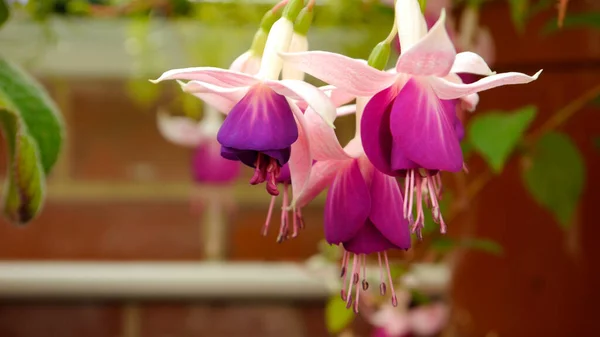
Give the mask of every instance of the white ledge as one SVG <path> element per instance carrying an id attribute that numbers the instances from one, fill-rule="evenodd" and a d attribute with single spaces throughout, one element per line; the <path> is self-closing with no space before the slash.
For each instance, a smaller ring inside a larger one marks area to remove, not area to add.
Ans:
<path id="1" fill-rule="evenodd" d="M 247 299 L 252 298 L 298 300 L 324 299 L 329 293 L 325 282 L 315 277 L 299 264 L 287 263 L 261 263 L 257 262 L 239 263 L 200 262 L 196 263 L 151 262 L 20 262 L 0 262 L 0 299 L 76 299 L 80 298 L 109 299 L 125 299 L 129 298 L 146 300 L 159 299 Z"/>

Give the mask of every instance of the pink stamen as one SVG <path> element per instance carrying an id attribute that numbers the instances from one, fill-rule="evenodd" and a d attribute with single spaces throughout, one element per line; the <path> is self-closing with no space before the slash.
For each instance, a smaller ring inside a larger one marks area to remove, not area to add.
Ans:
<path id="1" fill-rule="evenodd" d="M 409 196 L 410 178 L 410 171 L 407 171 L 406 174 L 404 184 L 405 182 L 404 199 L 403 210 L 404 218 L 407 219 L 409 218 L 408 205 Z"/>
<path id="2" fill-rule="evenodd" d="M 409 187 L 410 187 L 409 192 L 409 196 L 408 215 L 409 213 L 408 219 L 412 219 L 413 206 L 413 202 L 415 183 L 414 170 L 410 170 L 410 183 Z"/>
<path id="3" fill-rule="evenodd" d="M 271 219 L 273 211 L 276 198 L 276 196 L 272 196 L 268 210 L 267 217 L 265 223 L 263 227 L 262 234 L 264 236 L 268 235 L 267 234 Z"/>
<path id="4" fill-rule="evenodd" d="M 261 153 L 259 153 L 255 162 L 255 171 L 253 176 L 250 180 L 250 185 L 255 185 L 261 183 L 266 182 L 266 189 L 268 193 L 274 196 L 278 196 L 279 194 L 276 181 L 280 174 L 281 167 L 280 166 L 276 159 L 272 158 Z"/>
<path id="5" fill-rule="evenodd" d="M 284 184 L 283 194 L 283 198 L 281 212 L 281 220 L 279 232 L 277 240 L 278 244 L 279 243 L 283 242 L 287 237 L 288 231 L 288 213 L 287 209 L 288 203 L 288 185 Z"/>
<path id="6" fill-rule="evenodd" d="M 366 263 L 366 255 L 364 254 L 360 257 L 362 257 L 362 265 L 363 269 L 362 282 L 362 289 L 366 291 L 369 287 L 369 284 L 367 280 Z"/>
<path id="7" fill-rule="evenodd" d="M 349 284 L 347 293 L 348 297 L 346 301 L 346 308 L 348 308 L 349 309 L 352 305 L 352 300 L 353 302 L 352 295 L 352 287 L 358 282 L 357 278 L 358 274 L 356 272 L 357 262 L 357 258 L 356 253 L 353 257 L 353 264 L 351 273 L 352 275 L 352 280 L 349 280 Z"/>
<path id="8" fill-rule="evenodd" d="M 380 272 L 380 293 L 382 296 L 385 295 L 386 291 L 386 285 L 384 279 L 384 272 L 382 264 L 381 255 L 380 251 L 376 254 L 378 255 L 378 259 Z"/>
<path id="9" fill-rule="evenodd" d="M 347 295 L 344 291 L 347 277 L 347 265 L 349 257 L 349 253 L 345 251 L 344 250 L 344 255 L 343 255 L 341 272 L 342 282 L 341 293 L 341 297 L 343 301 L 347 301 Z"/>
<path id="10" fill-rule="evenodd" d="M 392 300 L 391 298 L 392 304 L 395 308 L 398 304 L 397 296 L 396 296 L 394 288 L 389 265 L 388 257 L 386 252 L 383 253 L 384 256 L 386 269 L 387 269 L 388 279 L 389 281 L 392 294 Z"/>

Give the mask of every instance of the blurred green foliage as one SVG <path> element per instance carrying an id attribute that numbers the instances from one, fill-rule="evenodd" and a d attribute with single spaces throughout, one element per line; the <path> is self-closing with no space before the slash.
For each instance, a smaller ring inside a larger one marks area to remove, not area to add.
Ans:
<path id="1" fill-rule="evenodd" d="M 525 131 L 528 127 L 535 117 L 537 110 L 536 106 L 526 106 L 511 112 L 492 111 L 477 115 L 470 123 L 468 129 L 468 141 L 479 154 L 484 158 L 495 173 L 500 174 L 507 160 L 522 138 Z"/>
<path id="2" fill-rule="evenodd" d="M 562 133 L 550 132 L 539 139 L 534 146 L 530 154 L 526 155 L 523 175 L 524 183 L 536 201 L 552 213 L 563 228 L 567 229 L 572 225 L 574 213 L 581 197 L 585 181 L 585 164 L 581 154 L 576 146 L 568 136 Z"/>

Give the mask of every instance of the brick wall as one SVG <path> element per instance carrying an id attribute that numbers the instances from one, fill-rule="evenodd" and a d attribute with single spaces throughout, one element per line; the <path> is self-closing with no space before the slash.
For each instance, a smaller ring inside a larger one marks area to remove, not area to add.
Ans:
<path id="1" fill-rule="evenodd" d="M 50 181 L 49 198 L 42 216 L 25 228 L 17 228 L 0 221 L 0 259 L 35 260 L 201 260 L 204 254 L 201 207 L 192 207 L 189 168 L 191 151 L 167 143 L 159 135 L 155 125 L 155 109 L 136 105 L 125 94 L 125 83 L 119 80 L 47 79 L 43 80 L 63 109 L 69 130 L 67 148 Z M 591 316 L 600 295 L 592 285 L 600 283 L 600 276 L 591 261 L 598 255 L 596 215 L 598 176 L 591 173 L 600 171 L 600 161 L 591 139 L 600 132 L 597 114 L 590 107 L 564 126 L 585 154 L 588 167 L 588 184 L 579 213 L 577 230 L 565 237 L 546 212 L 538 208 L 520 185 L 517 161 L 510 163 L 505 176 L 489 185 L 469 213 L 451 224 L 451 230 L 467 223 L 477 223 L 477 234 L 494 238 L 505 246 L 505 256 L 497 258 L 478 253 L 467 253 L 459 263 L 454 286 L 455 304 L 464 319 L 460 329 L 465 336 L 483 336 L 489 333 L 505 336 L 537 336 L 592 335 Z M 173 302 L 131 304 L 131 303 L 78 302 L 0 303 L 0 337 L 75 336 L 132 337 L 263 336 L 325 336 L 322 302 L 301 303 L 269 302 L 235 303 L 213 302 L 201 303 Z M 539 123 L 600 79 L 600 35 L 575 30 L 550 37 L 541 36 L 536 32 L 550 16 L 535 19 L 524 35 L 518 35 L 506 21 L 508 13 L 504 6 L 494 4 L 483 14 L 482 22 L 491 27 L 496 37 L 498 71 L 514 70 L 531 73 L 540 68 L 545 69 L 540 80 L 528 86 L 502 88 L 481 95 L 480 111 L 495 108 L 513 109 L 532 102 L 540 106 Z M 230 207 L 227 258 L 233 260 L 302 260 L 313 254 L 322 235 L 322 208 L 318 203 L 304 211 L 308 227 L 299 238 L 282 244 L 276 244 L 274 233 L 265 239 L 259 235 L 268 199 L 261 188 L 251 189 L 244 187 L 245 177 L 230 191 L 238 203 Z M 572 10 L 583 9 L 591 3 L 573 1 Z M 366 334 L 366 325 L 361 323 L 358 330 Z M 473 163 L 475 173 L 482 163 Z"/>

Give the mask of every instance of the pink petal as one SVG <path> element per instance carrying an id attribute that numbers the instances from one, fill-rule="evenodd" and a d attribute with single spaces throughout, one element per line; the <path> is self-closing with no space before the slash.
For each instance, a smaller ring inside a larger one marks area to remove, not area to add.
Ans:
<path id="1" fill-rule="evenodd" d="M 516 72 L 512 72 L 492 75 L 481 79 L 473 83 L 467 84 L 455 83 L 449 80 L 442 78 L 437 78 L 433 77 L 429 78 L 430 84 L 440 99 L 453 99 L 482 91 L 504 85 L 521 84 L 532 82 L 538 78 L 542 71 L 542 69 L 532 76 Z"/>
<path id="2" fill-rule="evenodd" d="M 409 320 L 413 330 L 417 335 L 428 336 L 432 336 L 442 331 L 448 322 L 449 312 L 447 305 L 440 303 L 433 304 L 427 305 L 412 309 L 409 313 Z"/>
<path id="3" fill-rule="evenodd" d="M 299 69 L 354 96 L 371 96 L 383 89 L 390 86 L 396 80 L 396 75 L 389 73 L 380 71 L 367 65 L 366 62 L 341 55 L 322 51 L 310 51 L 312 52 L 294 53 L 282 53 L 281 56 L 285 62 L 292 64 Z"/>
<path id="4" fill-rule="evenodd" d="M 157 116 L 158 129 L 162 136 L 169 141 L 175 144 L 190 147 L 195 147 L 199 145 L 205 136 L 202 132 L 198 122 L 186 117 L 181 117 L 171 116 L 164 112 L 159 112 Z"/>
<path id="5" fill-rule="evenodd" d="M 298 107 L 294 103 L 290 102 L 290 106 L 295 117 L 298 127 L 298 139 L 292 144 L 289 165 L 291 181 L 292 185 L 293 199 L 297 199 L 301 197 L 308 184 L 312 166 L 312 158 L 309 139 L 307 133 L 308 131 L 304 116 Z"/>
<path id="6" fill-rule="evenodd" d="M 324 220 L 325 238 L 328 243 L 333 244 L 339 244 L 351 240 L 366 223 L 371 207 L 371 201 L 368 187 L 361 173 L 358 160 L 351 159 L 338 166 L 338 171 L 334 180 L 329 189 L 325 206 L 324 215 Z"/>
<path id="7" fill-rule="evenodd" d="M 325 86 L 318 88 L 325 92 L 331 99 L 333 103 L 336 107 L 340 107 L 356 99 L 356 96 L 348 93 L 347 92 L 336 87 L 331 85 L 327 85 L 329 86 Z"/>
<path id="8" fill-rule="evenodd" d="M 408 221 L 405 219 L 403 209 L 398 205 L 403 205 L 404 201 L 397 180 L 393 177 L 386 175 L 375 169 L 372 174 L 371 189 L 371 212 L 369 216 L 374 225 L 381 234 L 398 248 L 403 249 L 409 249 L 411 245 L 410 231 Z"/>
<path id="9" fill-rule="evenodd" d="M 312 167 L 307 185 L 303 192 L 299 196 L 294 195 L 295 201 L 291 204 L 301 208 L 305 206 L 322 192 L 326 188 L 330 186 L 342 162 L 334 160 L 330 160 L 326 161 L 317 161 Z"/>
<path id="10" fill-rule="evenodd" d="M 156 80 L 151 80 L 152 83 L 157 83 L 166 80 L 196 80 L 215 85 L 228 88 L 244 87 L 251 86 L 259 81 L 254 77 L 249 75 L 234 71 L 211 67 L 194 67 L 192 68 L 183 68 L 170 70 L 164 73 Z"/>
<path id="11" fill-rule="evenodd" d="M 398 73 L 404 73 L 414 75 L 427 76 L 431 75 L 440 76 L 444 76 L 448 74 L 455 60 L 456 52 L 453 44 L 445 29 L 445 11 L 442 11 L 439 19 L 429 32 L 419 42 L 407 49 L 402 45 L 403 50 L 396 64 L 396 69 Z"/>
<path id="12" fill-rule="evenodd" d="M 454 101 L 442 101 L 438 98 L 425 80 L 410 79 L 398 94 L 394 102 L 390 116 L 390 127 L 394 141 L 394 145 L 402 155 L 426 169 L 456 172 L 461 170 L 463 165 L 462 153 L 454 126 L 456 114 Z M 391 167 L 397 169 L 401 167 Z"/>
<path id="13" fill-rule="evenodd" d="M 303 81 L 291 80 L 283 80 L 277 81 L 269 80 L 265 80 L 265 83 L 271 87 L 274 91 L 291 99 L 307 101 L 308 106 L 312 107 L 317 114 L 328 124 L 333 127 L 333 122 L 336 117 L 336 109 L 327 95 L 317 88 Z"/>
<path id="14" fill-rule="evenodd" d="M 236 103 L 237 104 L 244 96 L 247 92 L 247 88 L 224 88 L 205 83 L 198 81 L 191 81 L 187 83 L 180 82 L 183 91 L 192 94 L 215 108 L 219 111 L 227 115 Z"/>
<path id="15" fill-rule="evenodd" d="M 229 69 L 234 71 L 251 75 L 255 75 L 259 72 L 260 68 L 260 61 L 261 61 L 260 57 L 254 56 L 253 52 L 247 51 L 234 60 Z"/>
<path id="16" fill-rule="evenodd" d="M 323 122 L 323 120 L 316 114 L 312 108 L 308 108 L 304 115 L 306 122 L 307 132 L 309 136 L 311 151 L 315 160 L 342 160 L 350 158 L 342 148 L 333 129 Z"/>
<path id="17" fill-rule="evenodd" d="M 479 101 L 479 95 L 476 93 L 474 93 L 461 97 L 461 100 L 463 108 L 470 112 L 473 112 L 476 108 Z"/>
<path id="18" fill-rule="evenodd" d="M 468 73 L 486 76 L 494 74 L 485 61 L 481 56 L 472 52 L 462 52 L 457 54 L 453 65 L 450 71 L 452 73 Z"/>

